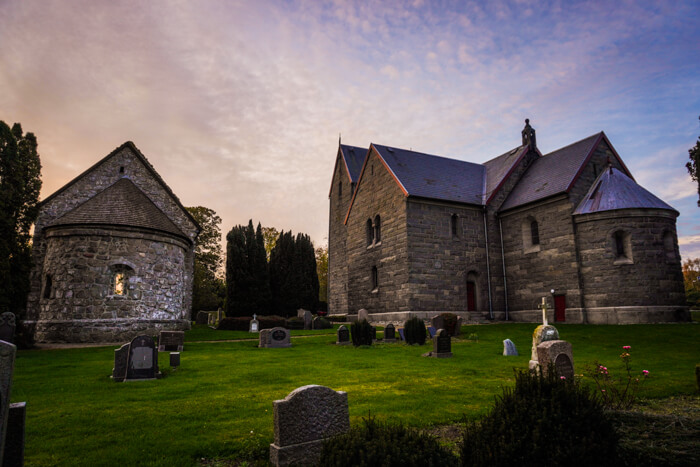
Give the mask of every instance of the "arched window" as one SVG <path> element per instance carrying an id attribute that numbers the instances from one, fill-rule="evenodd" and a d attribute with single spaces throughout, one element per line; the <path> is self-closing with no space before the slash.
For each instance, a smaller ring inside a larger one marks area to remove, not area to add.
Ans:
<path id="1" fill-rule="evenodd" d="M 631 243 L 631 235 L 627 232 L 622 230 L 618 230 L 613 233 L 612 240 L 612 246 L 615 259 L 615 264 L 629 264 L 633 263 Z"/>
<path id="2" fill-rule="evenodd" d="M 374 242 L 377 243 L 381 242 L 381 220 L 379 215 L 375 215 L 374 226 Z"/>
<path id="3" fill-rule="evenodd" d="M 538 224 L 536 220 L 532 219 L 530 222 L 531 242 L 532 245 L 539 245 L 540 241 L 539 239 L 539 235 Z"/>
<path id="4" fill-rule="evenodd" d="M 45 277 L 44 285 L 43 298 L 47 299 L 51 298 L 52 286 L 52 277 L 50 274 L 46 274 Z"/>
<path id="5" fill-rule="evenodd" d="M 523 220 L 521 226 L 524 253 L 531 253 L 540 251 L 540 240 L 538 222 L 531 216 L 529 216 Z"/>
<path id="6" fill-rule="evenodd" d="M 373 244 L 374 238 L 374 231 L 372 222 L 371 218 L 366 221 L 366 227 L 367 245 L 370 246 Z"/>
<path id="7" fill-rule="evenodd" d="M 378 270 L 376 266 L 372 266 L 371 274 L 372 290 L 377 290 L 378 288 Z"/>
<path id="8" fill-rule="evenodd" d="M 127 265 L 119 264 L 111 267 L 112 276 L 111 285 L 111 295 L 125 297 L 129 296 L 129 279 L 133 274 L 133 269 Z"/>
<path id="9" fill-rule="evenodd" d="M 452 214 L 451 219 L 451 233 L 452 237 L 458 237 L 458 218 L 457 214 Z"/>

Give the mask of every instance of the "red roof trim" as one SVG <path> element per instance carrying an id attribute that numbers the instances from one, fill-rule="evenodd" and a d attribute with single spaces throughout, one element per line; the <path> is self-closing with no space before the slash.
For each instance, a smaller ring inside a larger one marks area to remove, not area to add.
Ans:
<path id="1" fill-rule="evenodd" d="M 601 142 L 601 141 L 605 141 L 613 153 L 613 154 L 624 170 L 626 175 L 630 177 L 633 181 L 635 180 L 617 152 L 612 145 L 603 131 L 601 131 L 592 146 L 589 152 L 570 183 L 565 190 L 568 194 L 582 174 L 584 169 L 587 165 Z"/>
<path id="2" fill-rule="evenodd" d="M 501 180 L 497 187 L 493 191 L 489 197 L 485 202 L 484 205 L 488 205 L 492 200 L 505 183 L 510 177 L 515 169 L 520 163 L 529 150 L 529 146 L 523 146 L 521 150 L 522 152 L 517 159 L 512 165 L 507 173 Z M 535 149 L 541 158 L 542 155 L 538 149 Z M 487 174 L 488 170 L 484 172 Z M 486 187 L 486 183 L 484 186 Z"/>

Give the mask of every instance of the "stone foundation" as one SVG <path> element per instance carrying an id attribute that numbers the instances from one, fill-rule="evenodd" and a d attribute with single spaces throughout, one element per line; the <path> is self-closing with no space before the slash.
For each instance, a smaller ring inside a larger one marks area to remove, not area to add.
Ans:
<path id="1" fill-rule="evenodd" d="M 190 329 L 191 325 L 190 320 L 156 320 L 134 319 L 97 319 L 93 320 L 52 320 L 26 321 L 22 323 L 30 329 L 34 328 L 34 338 L 37 343 L 114 343 L 130 341 L 137 336 L 141 335 L 156 336 L 162 331 L 182 331 Z"/>

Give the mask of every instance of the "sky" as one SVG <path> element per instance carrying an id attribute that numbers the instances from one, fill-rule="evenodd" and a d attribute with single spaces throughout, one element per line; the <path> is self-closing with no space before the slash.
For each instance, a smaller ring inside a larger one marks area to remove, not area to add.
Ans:
<path id="1" fill-rule="evenodd" d="M 520 133 L 527 117 L 537 132 L 537 144 L 543 155 L 603 130 L 638 182 L 678 210 L 678 240 L 683 258 L 700 257 L 700 212 L 697 187 L 684 167 L 700 133 L 700 7 L 699 1 L 399 1 L 242 0 L 211 1 L 0 0 L 0 121 L 20 123 L 39 138 L 44 199 L 126 141 L 133 141 L 186 206 L 207 206 L 222 218 L 222 233 L 251 220 L 282 230 L 308 233 L 317 246 L 327 243 L 330 183 L 339 141 L 363 148 L 375 143 L 480 163 L 520 145 Z"/>

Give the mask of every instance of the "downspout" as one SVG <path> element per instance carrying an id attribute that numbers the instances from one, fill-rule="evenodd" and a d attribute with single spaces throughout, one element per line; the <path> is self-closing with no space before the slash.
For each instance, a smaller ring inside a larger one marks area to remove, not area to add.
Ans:
<path id="1" fill-rule="evenodd" d="M 489 249 L 488 233 L 487 224 L 487 209 L 484 205 L 483 214 L 484 220 L 485 242 L 486 251 L 487 273 L 488 292 L 489 304 L 489 315 L 491 320 L 495 319 L 494 318 L 492 301 L 491 280 L 490 268 Z"/>
<path id="2" fill-rule="evenodd" d="M 507 294 L 507 288 L 506 269 L 504 252 L 504 248 L 502 232 L 502 226 L 501 219 L 502 218 L 498 217 L 499 227 L 499 232 L 501 249 L 502 261 L 503 274 L 504 292 L 505 314 L 505 320 L 508 321 L 509 319 L 509 314 Z"/>
<path id="3" fill-rule="evenodd" d="M 587 325 L 588 321 L 587 310 L 585 309 L 584 292 L 584 280 L 582 275 L 581 258 L 579 245 L 578 232 L 576 220 L 572 215 L 572 224 L 574 237 L 575 249 L 575 256 L 577 267 L 577 271 L 579 291 L 579 305 L 581 310 L 582 316 L 582 323 Z"/>

